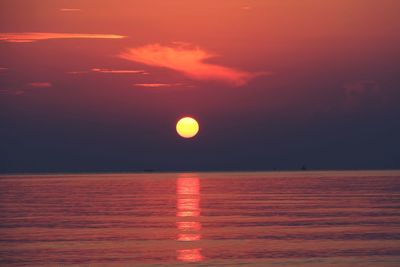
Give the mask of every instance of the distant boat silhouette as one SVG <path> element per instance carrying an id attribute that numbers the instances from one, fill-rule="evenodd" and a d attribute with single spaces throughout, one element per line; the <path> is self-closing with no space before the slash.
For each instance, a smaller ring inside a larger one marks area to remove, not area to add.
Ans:
<path id="1" fill-rule="evenodd" d="M 304 163 L 301 168 L 302 172 L 303 171 L 307 170 L 307 167 Z"/>

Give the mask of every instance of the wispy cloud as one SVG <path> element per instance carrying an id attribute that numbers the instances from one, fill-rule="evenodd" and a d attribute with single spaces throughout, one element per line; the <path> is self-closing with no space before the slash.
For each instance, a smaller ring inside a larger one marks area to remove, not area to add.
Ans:
<path id="1" fill-rule="evenodd" d="M 90 72 L 88 71 L 69 71 L 66 73 L 71 74 L 84 74 Z"/>
<path id="2" fill-rule="evenodd" d="M 116 74 L 137 74 L 148 75 L 149 73 L 143 70 L 138 70 L 120 69 L 111 69 L 97 68 L 93 68 L 89 70 L 79 71 L 69 71 L 68 74 L 85 74 L 93 72 L 97 73 Z"/>
<path id="3" fill-rule="evenodd" d="M 146 71 L 142 70 L 127 70 L 111 69 L 93 68 L 90 70 L 93 72 L 105 73 L 120 74 L 149 74 Z"/>
<path id="4" fill-rule="evenodd" d="M 76 8 L 75 8 L 61 8 L 60 11 L 65 12 L 78 12 L 83 10 Z"/>
<path id="5" fill-rule="evenodd" d="M 0 89 L 0 95 L 9 96 L 19 96 L 25 94 L 25 91 L 21 90 L 17 90 L 5 89 Z"/>
<path id="6" fill-rule="evenodd" d="M 33 42 L 42 40 L 55 39 L 118 39 L 125 38 L 125 36 L 112 34 L 91 34 L 69 33 L 52 33 L 30 32 L 24 33 L 0 33 L 0 41 L 9 42 L 21 43 Z"/>
<path id="7" fill-rule="evenodd" d="M 252 8 L 253 7 L 246 5 L 248 6 L 242 6 L 241 9 L 244 10 L 251 10 Z"/>
<path id="8" fill-rule="evenodd" d="M 364 95 L 367 93 L 377 93 L 381 90 L 379 85 L 376 81 L 370 80 L 359 80 L 361 81 L 357 81 L 344 84 L 343 86 L 346 92 L 346 94 L 351 95 Z"/>
<path id="9" fill-rule="evenodd" d="M 246 84 L 249 80 L 258 75 L 267 73 L 252 73 L 205 62 L 208 59 L 215 57 L 215 55 L 204 50 L 196 46 L 192 46 L 184 43 L 174 43 L 174 46 L 165 46 L 158 44 L 152 44 L 130 49 L 125 52 L 120 54 L 119 57 L 132 61 L 139 62 L 147 65 L 168 68 L 180 72 L 193 79 L 200 80 L 213 80 L 223 82 L 235 86 L 240 86 Z"/>
<path id="10" fill-rule="evenodd" d="M 0 95 L 15 96 L 23 95 L 24 93 L 24 91 L 22 90 L 18 90 L 14 91 L 16 90 L 4 89 L 0 89 Z"/>
<path id="11" fill-rule="evenodd" d="M 144 87 L 154 88 L 161 87 L 166 87 L 179 86 L 182 84 L 178 83 L 174 83 L 170 84 L 166 83 L 143 83 L 141 84 L 134 84 L 135 86 Z"/>
<path id="12" fill-rule="evenodd" d="M 45 82 L 42 81 L 38 82 L 30 82 L 25 85 L 26 86 L 11 88 L 1 88 L 0 91 L 0 95 L 14 95 L 18 96 L 20 95 L 24 95 L 29 92 L 38 92 L 37 88 L 49 88 L 53 87 L 53 84 L 50 82 Z M 38 90 L 41 91 L 43 90 Z"/>
<path id="13" fill-rule="evenodd" d="M 52 87 L 52 83 L 48 82 L 31 82 L 27 84 L 31 87 L 38 88 L 47 88 Z"/>
<path id="14" fill-rule="evenodd" d="M 384 94 L 382 94 L 382 89 L 380 85 L 376 81 L 370 80 L 359 80 L 361 81 L 356 81 L 344 84 L 343 86 L 344 90 L 344 106 L 348 109 L 355 110 L 364 107 L 371 107 L 381 105 L 384 101 Z"/>

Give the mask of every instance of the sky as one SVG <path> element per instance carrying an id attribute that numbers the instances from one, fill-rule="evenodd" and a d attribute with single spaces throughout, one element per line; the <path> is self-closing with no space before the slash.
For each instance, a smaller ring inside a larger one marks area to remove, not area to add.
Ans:
<path id="1" fill-rule="evenodd" d="M 68 0 L 0 0 L 0 172 L 34 172 L 129 171 L 151 169 L 163 171 L 198 170 L 297 170 L 304 164 L 310 169 L 400 169 L 400 16 L 400 0 L 239 0 L 220 1 L 206 0 Z M 189 139 L 180 138 L 175 131 L 175 123 L 183 116 L 191 116 L 199 122 L 200 130 L 196 137 Z"/>

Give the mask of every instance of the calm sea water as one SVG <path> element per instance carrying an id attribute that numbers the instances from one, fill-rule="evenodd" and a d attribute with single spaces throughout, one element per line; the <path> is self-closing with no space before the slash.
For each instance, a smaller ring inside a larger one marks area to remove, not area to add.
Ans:
<path id="1" fill-rule="evenodd" d="M 204 266 L 400 266 L 400 172 L 387 171 L 383 172 L 252 172 L 141 174 L 101 174 L 0 176 L 0 266 L 66 266 L 70 265 L 91 266 L 183 266 L 187 265 Z"/>

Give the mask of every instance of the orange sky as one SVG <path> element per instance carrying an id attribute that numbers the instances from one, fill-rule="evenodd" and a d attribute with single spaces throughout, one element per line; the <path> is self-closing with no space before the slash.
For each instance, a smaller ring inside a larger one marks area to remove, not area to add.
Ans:
<path id="1" fill-rule="evenodd" d="M 27 133 L 46 150 L 38 160 L 37 166 L 51 164 L 51 150 L 56 149 L 56 160 L 60 166 L 75 165 L 73 157 L 84 143 L 93 148 L 108 144 L 103 150 L 111 150 L 109 157 L 117 158 L 122 147 L 121 161 L 130 164 L 124 157 L 130 153 L 143 164 L 149 161 L 162 162 L 166 148 L 184 152 L 187 148 L 176 143 L 173 127 L 177 118 L 188 115 L 196 117 L 204 130 L 191 145 L 198 154 L 187 166 L 194 166 L 208 154 L 206 148 L 218 150 L 213 154 L 227 157 L 226 167 L 242 163 L 247 167 L 262 166 L 259 156 L 271 151 L 264 157 L 279 161 L 271 155 L 279 154 L 283 161 L 298 164 L 298 157 L 309 158 L 322 166 L 328 166 L 331 159 L 322 160 L 317 155 L 320 147 L 338 148 L 343 140 L 352 140 L 365 133 L 369 136 L 363 145 L 384 142 L 369 155 L 378 155 L 391 141 L 382 139 L 397 129 L 393 124 L 398 114 L 400 45 L 400 2 L 392 0 L 286 0 L 172 1 L 40 0 L 34 1 L 6 0 L 0 2 L 0 94 L 2 114 L 1 125 L 5 129 L 3 140 L 7 140 L 7 165 L 13 166 L 22 161 L 33 168 L 30 159 L 36 145 L 33 141 L 27 146 L 21 145 Z M 372 156 L 357 163 L 361 165 L 376 161 L 383 166 L 393 166 L 393 161 Z M 71 146 L 54 146 L 63 136 L 70 139 Z M 304 156 L 299 150 L 291 151 L 297 145 L 313 148 Z M 89 153 L 83 158 L 95 166 L 102 165 Z M 313 132 L 326 132 L 336 136 L 311 138 Z M 92 130 L 99 134 L 98 142 L 87 139 Z M 158 149 L 147 151 L 143 144 L 154 144 Z M 103 127 L 111 130 L 108 140 L 106 133 L 98 133 Z M 128 141 L 139 145 L 123 147 Z M 237 147 L 235 154 L 230 150 L 233 144 Z M 349 161 L 333 163 L 339 167 Z M 15 128 L 15 122 L 19 122 L 20 128 Z M 354 158 L 360 150 L 354 149 Z M 382 133 L 374 131 L 383 127 Z M 117 137 L 122 132 L 127 136 Z"/>

